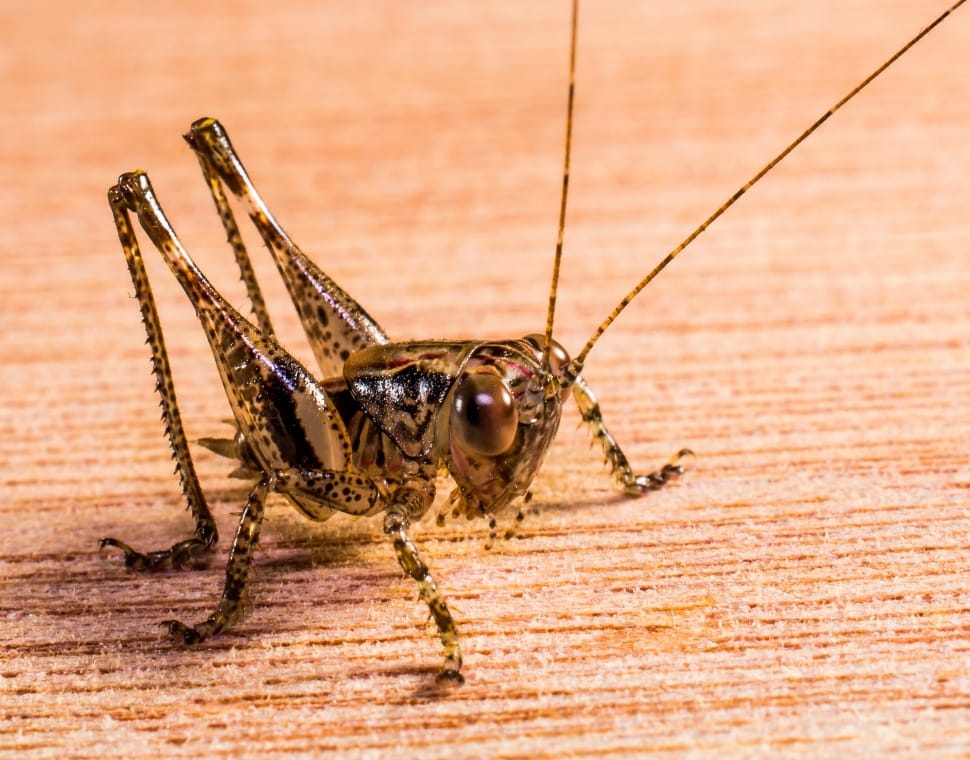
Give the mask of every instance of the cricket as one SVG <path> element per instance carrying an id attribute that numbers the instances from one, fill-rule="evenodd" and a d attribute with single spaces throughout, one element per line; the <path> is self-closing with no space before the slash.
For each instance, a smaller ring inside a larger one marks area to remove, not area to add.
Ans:
<path id="1" fill-rule="evenodd" d="M 232 475 L 252 483 L 230 547 L 223 591 L 210 616 L 192 626 L 175 619 L 163 623 L 173 640 L 185 646 L 199 643 L 234 624 L 244 609 L 268 494 L 279 494 L 308 519 L 321 522 L 337 512 L 356 517 L 383 516 L 383 529 L 405 574 L 414 580 L 437 630 L 443 658 L 437 675 L 441 681 L 462 682 L 462 652 L 458 625 L 409 531 L 433 505 L 438 477 L 448 475 L 455 484 L 442 514 L 484 519 L 492 542 L 499 532 L 497 518 L 530 498 L 530 487 L 557 432 L 564 405 L 572 395 L 620 490 L 635 497 L 660 488 L 683 474 L 693 453 L 684 448 L 653 472 L 638 475 L 605 424 L 597 399 L 581 375 L 589 353 L 614 320 L 663 269 L 745 193 L 823 123 L 966 1 L 959 0 L 913 37 L 766 164 L 645 275 L 602 322 L 574 357 L 554 339 L 554 316 L 566 217 L 575 92 L 578 0 L 573 0 L 571 11 L 565 150 L 557 232 L 544 331 L 508 340 L 392 340 L 362 306 L 306 256 L 281 227 L 254 186 L 220 122 L 212 118 L 198 119 L 184 137 L 198 160 L 240 270 L 251 305 L 252 317 L 243 316 L 207 279 L 177 237 L 143 171 L 124 173 L 107 195 L 148 338 L 156 387 L 182 493 L 195 524 L 193 535 L 161 550 L 139 552 L 117 538 L 102 538 L 99 546 L 120 549 L 127 567 L 141 572 L 202 562 L 213 551 L 219 533 L 195 469 L 178 406 L 161 323 L 132 220 L 133 215 L 188 297 L 209 343 L 231 410 L 235 433 L 229 438 L 203 438 L 199 444 L 233 461 Z M 278 342 L 229 198 L 243 207 L 272 256 L 294 304 L 318 367 L 311 371 Z M 512 520 L 512 526 L 524 517 L 521 505 Z"/>

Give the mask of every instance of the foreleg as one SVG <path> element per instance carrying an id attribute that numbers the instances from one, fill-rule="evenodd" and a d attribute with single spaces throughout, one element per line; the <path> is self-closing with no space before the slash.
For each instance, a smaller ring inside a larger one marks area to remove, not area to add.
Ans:
<path id="1" fill-rule="evenodd" d="M 605 425 L 598 402 L 590 389 L 581 377 L 577 377 L 573 385 L 573 394 L 579 408 L 583 421 L 589 425 L 593 437 L 600 442 L 607 462 L 615 479 L 628 495 L 638 495 L 661 488 L 670 481 L 676 479 L 686 471 L 685 461 L 693 458 L 693 452 L 686 448 L 679 450 L 662 468 L 644 475 L 634 473 L 626 456 Z"/>
<path id="2" fill-rule="evenodd" d="M 384 519 L 384 532 L 391 537 L 398 560 L 407 575 L 417 582 L 421 599 L 428 605 L 431 616 L 435 623 L 444 652 L 444 661 L 437 679 L 462 682 L 463 678 L 460 672 L 462 663 L 459 632 L 444 597 L 439 590 L 429 569 L 420 556 L 408 533 L 412 517 L 416 518 L 425 512 L 431 499 L 427 492 L 416 488 L 404 487 L 396 491 Z"/>

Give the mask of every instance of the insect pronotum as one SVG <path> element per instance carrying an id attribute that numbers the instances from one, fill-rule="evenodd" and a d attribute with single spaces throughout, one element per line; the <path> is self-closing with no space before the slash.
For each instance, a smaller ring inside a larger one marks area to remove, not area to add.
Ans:
<path id="1" fill-rule="evenodd" d="M 169 563 L 175 567 L 205 556 L 217 541 L 217 529 L 196 474 L 180 417 L 161 325 L 130 216 L 133 212 L 191 301 L 208 339 L 234 418 L 236 433 L 232 439 L 204 439 L 199 443 L 235 461 L 235 475 L 253 482 L 230 550 L 223 593 L 212 615 L 195 625 L 165 621 L 171 637 L 188 645 L 199 642 L 229 626 L 241 613 L 268 493 L 281 494 L 309 519 L 324 520 L 336 511 L 360 517 L 383 513 L 383 526 L 402 568 L 417 584 L 437 628 L 444 655 L 439 678 L 460 681 L 462 660 L 458 628 L 408 530 L 433 504 L 436 476 L 445 469 L 456 483 L 448 504 L 453 514 L 487 519 L 494 540 L 497 514 L 519 497 L 525 497 L 558 427 L 563 405 L 571 392 L 619 485 L 630 496 L 656 489 L 682 474 L 690 451 L 684 448 L 656 472 L 637 474 L 606 427 L 596 399 L 582 377 L 583 363 L 600 336 L 645 286 L 720 215 L 832 115 L 964 2 L 960 0 L 923 29 L 790 143 L 673 249 L 620 301 L 573 359 L 552 337 L 567 202 L 574 93 L 578 1 L 573 0 L 564 169 L 553 271 L 544 333 L 505 341 L 441 340 L 393 342 L 359 304 L 323 272 L 288 237 L 259 196 L 220 123 L 207 117 L 194 122 L 185 138 L 197 156 L 238 263 L 252 306 L 255 323 L 242 316 L 209 282 L 179 242 L 143 172 L 125 173 L 107 194 L 138 299 L 151 350 L 157 388 L 183 494 L 195 522 L 194 535 L 162 550 L 143 553 L 112 537 L 99 542 L 122 550 L 127 567 L 147 571 Z M 320 370 L 314 375 L 278 343 L 225 189 L 246 204 L 250 218 L 273 256 L 298 313 Z"/>

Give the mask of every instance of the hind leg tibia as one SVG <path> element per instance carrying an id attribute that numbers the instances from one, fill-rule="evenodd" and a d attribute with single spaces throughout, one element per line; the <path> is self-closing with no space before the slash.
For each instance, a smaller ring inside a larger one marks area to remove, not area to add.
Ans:
<path id="1" fill-rule="evenodd" d="M 139 570 L 153 570 L 169 562 L 175 566 L 197 561 L 205 556 L 218 537 L 216 525 L 208 506 L 194 467 L 178 406 L 169 359 L 165 345 L 161 323 L 137 239 L 130 222 L 129 212 L 134 210 L 131 195 L 123 185 L 139 175 L 123 175 L 121 182 L 109 190 L 108 198 L 139 305 L 151 352 L 152 368 L 161 402 L 163 420 L 176 465 L 176 471 L 186 503 L 195 522 L 193 537 L 176 543 L 167 549 L 141 553 L 116 538 L 102 538 L 100 547 L 112 546 L 124 552 L 126 566 Z"/>
<path id="2" fill-rule="evenodd" d="M 223 126 L 215 119 L 205 118 L 195 121 L 185 138 L 198 157 L 250 293 L 258 290 L 248 274 L 252 269 L 220 182 L 247 206 L 251 220 L 274 258 L 279 273 L 285 284 L 324 377 L 341 376 L 344 361 L 353 352 L 370 345 L 389 342 L 383 330 L 358 302 L 317 266 L 289 237 L 261 198 L 233 147 Z M 252 299 L 257 315 L 262 322 L 261 311 L 256 299 Z"/>

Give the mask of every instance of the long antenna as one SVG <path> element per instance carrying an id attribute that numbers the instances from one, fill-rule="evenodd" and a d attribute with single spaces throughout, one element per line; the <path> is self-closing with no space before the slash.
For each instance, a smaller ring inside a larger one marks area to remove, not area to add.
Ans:
<path id="1" fill-rule="evenodd" d="M 753 186 L 836 112 L 967 0 L 959 0 L 915 36 L 819 118 L 739 189 L 675 248 L 627 294 L 600 325 L 581 351 L 571 363 L 571 374 L 578 375 L 589 352 L 605 331 L 638 294 L 680 253 Z"/>
<path id="2" fill-rule="evenodd" d="M 575 69 L 578 16 L 578 0 L 573 0 L 571 15 L 569 78 L 565 151 L 558 230 L 554 260 L 541 362 L 541 367 L 548 368 L 552 339 L 558 282 L 562 255 L 568 191 L 575 83 Z"/>

